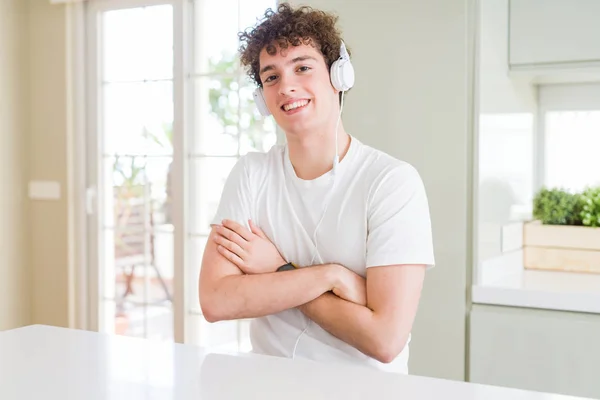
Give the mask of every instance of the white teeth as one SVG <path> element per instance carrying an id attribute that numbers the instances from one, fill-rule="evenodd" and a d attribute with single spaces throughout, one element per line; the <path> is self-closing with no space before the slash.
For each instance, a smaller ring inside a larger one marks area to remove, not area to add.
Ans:
<path id="1" fill-rule="evenodd" d="M 308 100 L 304 100 L 300 101 L 297 101 L 293 103 L 287 104 L 283 107 L 285 111 L 290 111 L 290 110 L 298 108 L 304 106 L 308 104 Z"/>

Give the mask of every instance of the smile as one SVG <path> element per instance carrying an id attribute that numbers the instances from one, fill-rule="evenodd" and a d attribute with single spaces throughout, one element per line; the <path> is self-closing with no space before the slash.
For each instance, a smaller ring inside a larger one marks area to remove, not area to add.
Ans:
<path id="1" fill-rule="evenodd" d="M 310 100 L 300 100 L 292 103 L 286 104 L 281 107 L 285 112 L 290 111 L 302 108 L 309 104 Z"/>

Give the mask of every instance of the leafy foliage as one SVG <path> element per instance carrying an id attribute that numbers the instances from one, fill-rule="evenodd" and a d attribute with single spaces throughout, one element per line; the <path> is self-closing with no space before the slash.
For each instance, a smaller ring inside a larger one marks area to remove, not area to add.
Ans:
<path id="1" fill-rule="evenodd" d="M 209 60 L 209 70 L 217 76 L 210 84 L 209 95 L 210 110 L 224 129 L 223 134 L 238 135 L 238 126 L 240 132 L 253 148 L 259 151 L 267 150 L 265 145 L 268 138 L 265 132 L 270 121 L 261 117 L 256 108 L 252 94 L 252 90 L 248 85 L 248 78 L 244 75 L 235 74 L 237 63 L 235 56 L 224 56 L 217 61 Z"/>
<path id="2" fill-rule="evenodd" d="M 585 190 L 580 196 L 582 205 L 582 209 L 580 212 L 580 216 L 582 220 L 583 225 L 594 227 L 600 227 L 600 187 L 593 187 Z"/>
<path id="3" fill-rule="evenodd" d="M 549 188 L 543 187 L 536 195 L 533 202 L 533 215 L 535 219 L 540 220 L 543 224 L 556 225 L 582 225 L 581 216 L 582 204 L 580 195 L 571 193 L 561 188 Z"/>

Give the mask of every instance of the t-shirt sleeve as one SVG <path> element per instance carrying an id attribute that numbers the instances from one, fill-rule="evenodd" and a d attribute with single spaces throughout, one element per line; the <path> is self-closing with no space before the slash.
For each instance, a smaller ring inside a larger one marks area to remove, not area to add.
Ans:
<path id="1" fill-rule="evenodd" d="M 210 223 L 212 225 L 218 224 L 220 225 L 223 219 L 227 219 L 232 220 L 248 228 L 249 228 L 248 219 L 252 218 L 251 212 L 252 196 L 250 188 L 249 176 L 247 164 L 247 159 L 244 155 L 236 163 L 230 172 L 224 185 L 218 207 Z"/>
<path id="2" fill-rule="evenodd" d="M 409 164 L 394 167 L 380 179 L 376 179 L 374 189 L 369 199 L 367 218 L 368 227 L 366 265 L 367 267 L 403 264 L 423 264 L 430 268 L 435 265 L 432 235 L 431 221 L 428 201 L 424 185 L 420 176 L 416 169 Z"/>

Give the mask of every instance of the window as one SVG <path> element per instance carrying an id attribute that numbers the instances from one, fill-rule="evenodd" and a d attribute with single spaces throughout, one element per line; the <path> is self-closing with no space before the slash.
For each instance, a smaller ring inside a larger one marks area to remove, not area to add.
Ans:
<path id="1" fill-rule="evenodd" d="M 220 350 L 249 350 L 248 321 L 228 321 L 209 325 L 202 316 L 198 301 L 198 276 L 204 248 L 210 229 L 209 223 L 217 208 L 225 180 L 239 157 L 251 151 L 267 151 L 276 141 L 274 119 L 260 117 L 251 96 L 254 88 L 238 60 L 238 32 L 254 24 L 267 8 L 276 6 L 275 0 L 105 0 L 88 2 L 88 104 L 88 193 L 96 193 L 98 206 L 89 226 L 88 242 L 94 327 L 105 332 L 172 341 L 178 336 L 188 342 Z"/>
<path id="2" fill-rule="evenodd" d="M 512 223 L 532 219 L 532 199 L 540 187 L 560 187 L 573 192 L 578 192 L 589 186 L 600 185 L 600 158 L 598 154 L 600 147 L 600 84 L 561 84 L 538 86 L 538 108 L 531 104 L 532 112 L 480 114 L 478 132 L 477 187 L 477 261 L 481 263 L 495 258 L 510 250 L 503 249 L 502 230 Z"/>
<path id="3" fill-rule="evenodd" d="M 600 109 L 584 111 L 549 111 L 544 114 L 545 140 L 545 149 L 544 182 L 547 187 L 562 187 L 573 192 L 579 192 L 587 187 L 600 184 Z"/>
<path id="4" fill-rule="evenodd" d="M 540 154 L 538 168 L 540 177 L 539 186 L 544 185 L 550 187 L 562 187 L 573 192 L 580 191 L 586 187 L 600 184 L 600 158 L 597 153 L 600 146 L 600 84 L 578 84 L 564 85 L 546 85 L 539 88 L 540 121 L 539 126 L 539 145 L 537 150 Z"/>

